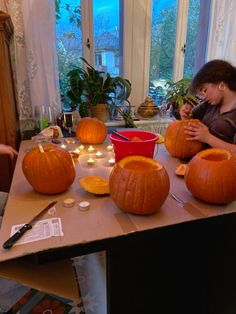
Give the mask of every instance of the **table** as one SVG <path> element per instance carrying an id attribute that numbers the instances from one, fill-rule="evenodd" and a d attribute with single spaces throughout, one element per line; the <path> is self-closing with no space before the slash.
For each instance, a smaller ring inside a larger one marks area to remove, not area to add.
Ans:
<path id="1" fill-rule="evenodd" d="M 94 145 L 95 149 L 104 152 L 104 158 L 96 160 L 97 166 L 87 166 L 87 159 L 92 154 L 82 153 L 76 165 L 77 174 L 74 183 L 67 192 L 54 196 L 47 196 L 36 193 L 26 181 L 21 170 L 21 162 L 26 151 L 35 146 L 35 141 L 22 141 L 0 234 L 0 247 L 9 236 L 11 225 L 26 222 L 41 208 L 54 199 L 58 199 L 56 215 L 61 218 L 64 235 L 22 245 L 15 246 L 9 251 L 0 250 L 0 261 L 5 261 L 28 255 L 38 262 L 46 262 L 103 250 L 107 252 L 107 291 L 108 313 L 173 313 L 203 313 L 226 314 L 225 306 L 233 306 L 236 274 L 234 270 L 236 259 L 235 249 L 236 221 L 236 206 L 235 202 L 225 206 L 217 206 L 204 203 L 192 197 L 191 193 L 186 189 L 183 179 L 175 175 L 174 171 L 180 161 L 167 153 L 163 145 L 157 146 L 158 151 L 157 158 L 166 168 L 171 180 L 171 190 L 195 207 L 190 210 L 181 208 L 172 198 L 168 197 L 159 212 L 151 216 L 144 217 L 125 214 L 116 206 L 109 196 L 99 197 L 89 194 L 78 186 L 78 179 L 86 175 L 101 175 L 108 178 L 112 168 L 106 163 L 112 153 L 106 150 L 109 140 L 102 145 Z M 70 208 L 63 207 L 63 199 L 73 197 L 77 202 L 88 199 L 91 205 L 90 211 L 84 212 L 79 211 L 77 206 Z M 79 143 L 70 145 L 76 147 Z"/>

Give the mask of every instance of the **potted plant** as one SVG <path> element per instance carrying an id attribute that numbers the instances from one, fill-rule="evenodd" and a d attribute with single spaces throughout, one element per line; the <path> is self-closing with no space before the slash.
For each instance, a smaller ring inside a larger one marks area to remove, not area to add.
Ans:
<path id="1" fill-rule="evenodd" d="M 197 102 L 196 96 L 190 93 L 189 92 L 189 88 L 191 80 L 192 79 L 186 78 L 184 78 L 176 82 L 171 81 L 167 81 L 166 86 L 167 86 L 167 90 L 165 98 L 167 103 L 167 108 L 168 110 L 171 106 L 171 110 L 173 114 L 176 119 L 180 119 L 180 116 L 179 111 L 183 104 L 188 103 L 194 106 Z"/>
<path id="2" fill-rule="evenodd" d="M 79 67 L 73 70 L 68 73 L 69 82 L 69 90 L 67 93 L 68 97 L 79 104 L 79 110 L 81 117 L 89 116 L 90 114 L 94 115 L 94 111 L 95 107 L 99 107 L 100 113 L 103 106 L 103 111 L 106 117 L 106 112 L 107 106 L 119 108 L 118 104 L 123 102 L 127 102 L 130 106 L 128 99 L 131 92 L 131 84 L 128 80 L 123 78 L 119 76 L 115 77 L 111 77 L 111 75 L 102 71 L 97 70 L 92 66 L 81 56 L 81 60 L 85 63 L 86 67 Z M 104 121 L 105 117 L 100 117 L 99 118 Z M 125 116 L 126 112 L 123 113 Z M 122 115 L 124 118 L 126 117 Z"/>

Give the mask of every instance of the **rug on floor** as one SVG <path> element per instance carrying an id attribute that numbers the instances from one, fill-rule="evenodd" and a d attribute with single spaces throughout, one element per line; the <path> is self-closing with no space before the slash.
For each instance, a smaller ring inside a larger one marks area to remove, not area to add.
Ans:
<path id="1" fill-rule="evenodd" d="M 73 314 L 85 314 L 84 309 L 82 302 L 75 302 L 68 299 L 63 298 L 53 295 L 46 294 L 38 291 L 34 289 L 30 289 L 12 308 L 8 313 L 17 314 L 32 314 L 36 313 L 40 314 L 44 313 L 45 314 L 68 314 L 66 313 Z"/>

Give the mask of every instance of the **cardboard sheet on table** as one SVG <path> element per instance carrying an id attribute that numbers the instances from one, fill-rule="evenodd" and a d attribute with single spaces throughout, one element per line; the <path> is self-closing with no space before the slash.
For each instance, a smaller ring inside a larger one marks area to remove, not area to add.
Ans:
<path id="1" fill-rule="evenodd" d="M 75 271 L 74 271 L 71 260 L 69 259 L 46 264 L 38 265 L 25 258 L 21 258 L 13 260 L 0 263 L 0 277 L 7 279 L 9 279 L 22 284 L 43 292 L 50 293 L 73 300 L 79 300 L 79 291 L 76 279 Z"/>

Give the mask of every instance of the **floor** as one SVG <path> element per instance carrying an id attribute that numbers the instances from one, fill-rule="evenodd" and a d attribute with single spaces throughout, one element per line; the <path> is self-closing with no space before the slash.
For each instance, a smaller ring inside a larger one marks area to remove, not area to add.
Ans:
<path id="1" fill-rule="evenodd" d="M 105 252 L 100 252 L 77 257 L 73 259 L 75 266 L 80 287 L 82 299 L 84 310 L 86 314 L 107 314 L 106 305 L 106 271 Z M 0 314 L 5 313 L 23 296 L 30 290 L 30 287 L 26 287 L 5 279 L 0 279 Z M 75 314 L 82 312 L 73 308 L 68 313 Z M 26 314 L 26 312 L 20 311 L 19 314 Z"/>

